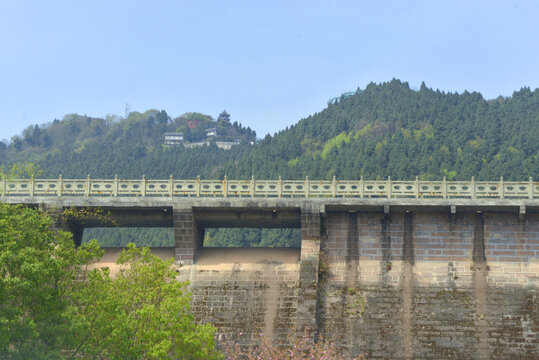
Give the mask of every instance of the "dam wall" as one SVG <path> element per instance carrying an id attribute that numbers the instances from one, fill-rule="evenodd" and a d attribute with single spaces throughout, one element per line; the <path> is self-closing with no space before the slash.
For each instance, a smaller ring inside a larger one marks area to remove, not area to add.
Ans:
<path id="1" fill-rule="evenodd" d="M 350 356 L 365 353 L 369 359 L 465 359 L 535 359 L 539 353 L 538 333 L 539 329 L 539 214 L 534 214 L 521 218 L 515 213 L 489 213 L 467 212 L 454 214 L 426 212 L 402 212 L 398 213 L 329 213 L 322 226 L 326 228 L 321 250 L 320 311 L 320 332 L 336 339 Z"/>
<path id="2" fill-rule="evenodd" d="M 539 200 L 534 198 L 520 199 L 483 199 L 285 198 L 200 198 L 176 200 L 156 198 L 28 198 L 20 199 L 5 197 L 10 201 L 40 208 L 53 215 L 72 207 L 98 207 L 110 212 L 115 225 L 85 219 L 84 223 L 56 216 L 55 226 L 80 236 L 84 227 L 99 226 L 169 226 L 174 228 L 175 248 L 166 250 L 164 257 L 174 257 L 179 270 L 178 280 L 189 280 L 193 296 L 192 309 L 197 321 L 211 323 L 216 326 L 218 338 L 223 341 L 236 340 L 247 345 L 262 335 L 277 344 L 289 344 L 291 338 L 305 334 L 313 338 L 334 339 L 347 356 L 366 355 L 370 359 L 538 359 L 539 353 Z M 204 229 L 212 227 L 296 227 L 301 229 L 301 247 L 297 249 L 204 248 Z"/>

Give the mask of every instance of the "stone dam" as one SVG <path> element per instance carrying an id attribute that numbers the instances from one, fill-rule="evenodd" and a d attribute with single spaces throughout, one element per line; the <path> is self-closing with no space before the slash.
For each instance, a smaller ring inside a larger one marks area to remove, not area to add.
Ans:
<path id="1" fill-rule="evenodd" d="M 500 198 L 268 197 L 184 197 L 2 196 L 0 201 L 39 207 L 53 215 L 66 207 L 100 208 L 111 212 L 111 216 L 119 226 L 168 226 L 174 228 L 175 248 L 152 249 L 163 258 L 174 257 L 179 267 L 179 279 L 191 281 L 192 309 L 197 321 L 213 323 L 220 339 L 236 339 L 246 344 L 261 334 L 278 344 L 287 344 L 292 337 L 304 334 L 335 339 L 344 353 L 351 357 L 363 353 L 370 359 L 539 359 L 539 199 L 533 195 L 525 198 Z M 204 229 L 216 227 L 272 227 L 301 228 L 301 248 L 204 248 Z M 56 217 L 55 227 L 73 232 L 76 243 L 80 241 L 84 227 L 108 225 L 88 220 L 83 224 Z M 111 265 L 120 249 L 109 248 L 101 264 Z"/>

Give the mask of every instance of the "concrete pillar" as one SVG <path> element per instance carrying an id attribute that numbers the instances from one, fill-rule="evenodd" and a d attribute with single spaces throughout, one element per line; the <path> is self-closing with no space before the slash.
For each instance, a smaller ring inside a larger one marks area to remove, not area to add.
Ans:
<path id="1" fill-rule="evenodd" d="M 303 206 L 301 216 L 301 236 L 302 236 L 300 266 L 297 313 L 296 332 L 297 336 L 302 336 L 305 332 L 312 340 L 316 336 L 318 321 L 318 294 L 319 272 L 320 253 L 321 221 L 320 209 L 312 206 Z"/>
<path id="2" fill-rule="evenodd" d="M 201 248 L 203 243 L 203 235 L 204 231 L 197 223 L 194 217 L 193 211 L 191 207 L 186 208 L 173 206 L 173 211 L 174 234 L 175 242 L 175 262 L 182 265 L 192 265 L 196 260 L 196 256 L 197 250 Z"/>

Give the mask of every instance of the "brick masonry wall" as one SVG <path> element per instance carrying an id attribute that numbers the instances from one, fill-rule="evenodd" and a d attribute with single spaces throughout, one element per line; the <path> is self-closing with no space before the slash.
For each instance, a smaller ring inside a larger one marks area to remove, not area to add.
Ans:
<path id="1" fill-rule="evenodd" d="M 262 336 L 271 339 L 277 344 L 287 344 L 295 332 L 298 301 L 299 267 L 299 249 L 295 250 L 297 255 L 294 261 L 283 261 L 281 251 L 270 249 L 202 249 L 199 263 L 180 268 L 179 280 L 189 280 L 191 284 L 190 289 L 193 295 L 191 308 L 197 322 L 212 323 L 217 329 L 217 335 L 221 342 L 233 340 L 245 345 L 253 343 L 255 338 Z M 229 261 L 220 257 L 219 252 L 225 253 L 231 250 L 236 252 L 237 261 Z M 217 256 L 209 260 L 203 251 L 214 252 Z M 256 255 L 242 255 L 242 250 L 254 250 Z M 287 249 L 288 254 L 294 250 Z"/>
<path id="2" fill-rule="evenodd" d="M 321 241 L 320 329 L 326 336 L 335 337 L 342 345 L 344 351 L 351 356 L 363 352 L 373 359 L 438 359 L 442 358 L 503 359 L 539 359 L 538 337 L 539 327 L 539 303 L 537 291 L 539 287 L 538 234 L 539 221 L 537 214 L 527 214 L 523 220 L 515 213 L 458 213 L 453 216 L 448 213 L 394 213 L 386 214 L 374 212 L 342 213 L 328 213 L 321 226 L 325 231 Z"/>
<path id="3" fill-rule="evenodd" d="M 175 259 L 176 263 L 184 265 L 190 265 L 196 260 L 197 250 L 202 247 L 203 237 L 203 230 L 198 225 L 194 217 L 193 210 L 190 208 L 178 208 L 174 207 L 173 212 L 174 235 L 175 241 Z"/>
<path id="4" fill-rule="evenodd" d="M 321 216 L 319 210 L 313 211 L 313 209 L 302 209 L 301 220 L 301 232 L 302 240 L 301 245 L 298 292 L 296 327 L 296 333 L 302 335 L 307 334 L 313 338 L 317 330 L 319 321 L 318 312 L 319 305 L 318 300 L 319 263 L 320 255 Z"/>
<path id="5" fill-rule="evenodd" d="M 202 230 L 198 226 L 191 210 L 174 208 L 175 258 L 181 264 L 179 280 L 190 280 L 193 295 L 192 308 L 197 321 L 211 323 L 217 327 L 217 335 L 223 341 L 235 339 L 246 346 L 261 334 L 279 344 L 289 344 L 290 338 L 308 332 L 313 337 L 317 334 L 336 340 L 345 354 L 350 357 L 363 353 L 370 359 L 539 359 L 539 213 L 529 213 L 522 216 L 515 212 L 458 212 L 452 215 L 448 212 L 330 212 L 320 215 L 319 209 L 304 208 L 301 215 L 302 237 L 301 249 L 202 249 Z M 63 228 L 67 225 L 58 222 L 56 227 Z"/>
<path id="6" fill-rule="evenodd" d="M 498 216 L 494 214 L 484 213 L 485 254 L 489 267 L 488 279 L 489 285 L 502 288 L 508 285 L 519 287 L 526 287 L 529 283 L 539 287 L 539 279 L 537 271 L 539 264 L 539 214 L 529 214 L 521 218 L 514 216 Z"/>
<path id="7" fill-rule="evenodd" d="M 235 340 L 247 345 L 261 334 L 272 339 L 276 344 L 289 344 L 293 336 L 308 334 L 314 337 L 318 327 L 318 274 L 320 253 L 321 218 L 319 209 L 302 208 L 301 223 L 302 238 L 301 249 L 287 249 L 286 252 L 297 251 L 297 259 L 293 261 L 288 260 L 284 262 L 280 260 L 278 250 L 270 249 L 200 249 L 191 229 L 196 222 L 192 213 L 174 210 L 175 235 L 177 240 L 176 247 L 176 259 L 181 264 L 179 280 L 190 280 L 193 295 L 192 309 L 198 322 L 208 322 L 216 326 L 218 336 L 222 341 Z M 227 255 L 230 251 L 234 251 L 236 259 L 231 262 Z M 192 247 L 200 256 L 190 257 Z M 250 252 L 246 250 L 256 251 L 255 255 L 241 256 Z"/>

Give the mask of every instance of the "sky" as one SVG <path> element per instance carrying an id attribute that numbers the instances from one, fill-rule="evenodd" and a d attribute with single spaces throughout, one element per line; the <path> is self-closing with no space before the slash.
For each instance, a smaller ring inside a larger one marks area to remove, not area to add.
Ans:
<path id="1" fill-rule="evenodd" d="M 254 129 L 259 137 L 279 131 L 325 108 L 329 99 L 370 84 L 399 79 L 418 89 L 423 80 L 428 87 L 448 92 L 480 91 L 486 99 L 509 95 L 525 86 L 535 89 L 539 86 L 539 1 L 532 0 L 362 1 L 273 0 L 225 1 L 144 1 L 96 0 L 60 1 L 0 0 L 0 139 L 9 139 L 30 125 L 47 123 L 71 113 L 99 117 L 113 114 L 124 116 L 127 107 L 133 111 L 164 110 L 173 118 L 187 112 L 200 112 L 215 117 L 226 108 L 232 119 Z"/>

